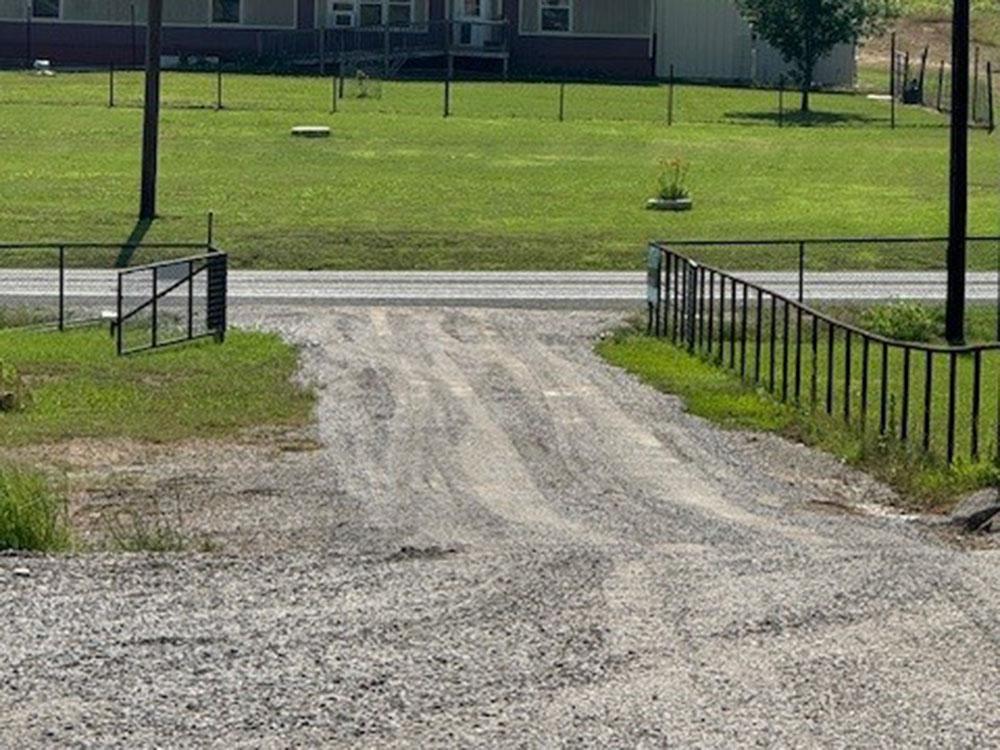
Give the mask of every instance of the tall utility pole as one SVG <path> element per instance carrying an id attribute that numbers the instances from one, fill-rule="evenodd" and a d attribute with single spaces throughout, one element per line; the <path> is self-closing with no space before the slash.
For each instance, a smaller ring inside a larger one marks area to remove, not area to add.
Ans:
<path id="1" fill-rule="evenodd" d="M 968 214 L 968 157 L 970 8 L 970 0 L 953 0 L 952 69 L 951 153 L 950 180 L 950 216 L 947 267 L 946 339 L 953 344 L 964 344 L 964 334 L 966 270 L 966 245 Z"/>
<path id="2" fill-rule="evenodd" d="M 160 76 L 163 0 L 148 0 L 147 39 L 145 78 L 144 122 L 143 131 L 142 154 L 141 202 L 139 216 L 140 220 L 153 220 L 156 215 L 156 198 L 160 93 Z"/>

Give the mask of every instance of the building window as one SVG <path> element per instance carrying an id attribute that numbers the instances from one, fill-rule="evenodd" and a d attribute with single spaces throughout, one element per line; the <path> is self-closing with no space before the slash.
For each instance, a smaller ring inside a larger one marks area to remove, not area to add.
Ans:
<path id="1" fill-rule="evenodd" d="M 31 9 L 33 18 L 54 18 L 58 19 L 60 16 L 60 0 L 32 0 Z"/>
<path id="2" fill-rule="evenodd" d="M 359 26 L 379 26 L 383 24 L 382 15 L 382 1 L 377 2 L 364 2 L 360 3 Z"/>
<path id="3" fill-rule="evenodd" d="M 362 0 L 359 5 L 359 26 L 379 26 L 385 24 L 392 26 L 410 26 L 413 22 L 413 5 L 411 0 Z"/>
<path id="4" fill-rule="evenodd" d="M 353 0 L 345 2 L 340 0 L 334 0 L 330 5 L 330 11 L 332 18 L 332 22 L 335 27 L 354 27 L 355 11 Z"/>
<path id="5" fill-rule="evenodd" d="M 391 26 L 409 26 L 412 22 L 412 6 L 410 0 L 406 0 L 403 2 L 396 0 L 390 0 L 388 7 L 388 21 Z"/>
<path id="6" fill-rule="evenodd" d="M 572 0 L 542 0 L 540 4 L 540 28 L 543 32 L 562 33 L 568 33 L 572 31 Z"/>
<path id="7" fill-rule="evenodd" d="M 222 24 L 236 24 L 240 23 L 240 0 L 213 0 L 212 13 L 212 22 Z"/>

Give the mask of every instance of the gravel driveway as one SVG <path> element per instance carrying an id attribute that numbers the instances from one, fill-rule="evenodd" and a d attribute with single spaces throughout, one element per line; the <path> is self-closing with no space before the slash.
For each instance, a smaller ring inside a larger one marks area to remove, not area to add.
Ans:
<path id="1" fill-rule="evenodd" d="M 613 312 L 355 309 L 270 310 L 265 321 L 305 346 L 305 376 L 320 387 L 318 451 L 265 449 L 251 441 L 224 449 L 206 444 L 139 455 L 108 450 L 95 470 L 174 497 L 191 523 L 212 533 L 220 552 L 161 556 L 85 555 L 65 559 L 0 558 L 0 747 L 312 747 L 997 747 L 1000 741 L 1000 551 L 961 551 L 917 519 L 865 510 L 887 491 L 826 457 L 773 438 L 721 432 L 601 361 L 591 352 L 594 335 L 620 320 Z"/>

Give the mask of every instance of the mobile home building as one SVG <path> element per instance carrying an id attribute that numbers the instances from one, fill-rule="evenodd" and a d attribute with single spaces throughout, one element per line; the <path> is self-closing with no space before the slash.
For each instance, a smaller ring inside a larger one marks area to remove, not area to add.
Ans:
<path id="1" fill-rule="evenodd" d="M 303 64 L 323 58 L 385 51 L 393 57 L 393 69 L 423 61 L 489 64 L 517 76 L 557 76 L 633 80 L 666 77 L 671 65 L 678 77 L 691 80 L 772 83 L 790 71 L 780 55 L 768 45 L 756 39 L 731 0 L 164 0 L 164 54 L 237 58 L 270 57 Z M 55 64 L 124 64 L 142 62 L 146 0 L 0 0 L 0 59 L 9 64 L 45 57 Z M 819 67 L 816 84 L 850 86 L 855 76 L 854 46 L 841 45 Z"/>

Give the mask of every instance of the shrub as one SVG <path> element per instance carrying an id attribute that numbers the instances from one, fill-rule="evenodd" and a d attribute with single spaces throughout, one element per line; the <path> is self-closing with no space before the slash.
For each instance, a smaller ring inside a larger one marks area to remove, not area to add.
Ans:
<path id="1" fill-rule="evenodd" d="M 684 183 L 688 172 L 688 165 L 680 158 L 661 162 L 661 172 L 659 178 L 658 198 L 665 200 L 678 200 L 690 198 L 690 192 Z"/>
<path id="2" fill-rule="evenodd" d="M 936 338 L 940 332 L 940 322 L 930 309 L 914 303 L 894 303 L 888 305 L 878 306 L 865 311 L 862 317 L 862 326 L 870 331 L 879 335 L 903 341 L 920 342 L 926 343 Z"/>
<path id="3" fill-rule="evenodd" d="M 38 473 L 10 467 L 1 467 L 0 472 L 0 549 L 27 551 L 54 551 L 64 549 L 70 544 L 70 538 L 65 501 L 53 491 L 44 477 Z"/>

